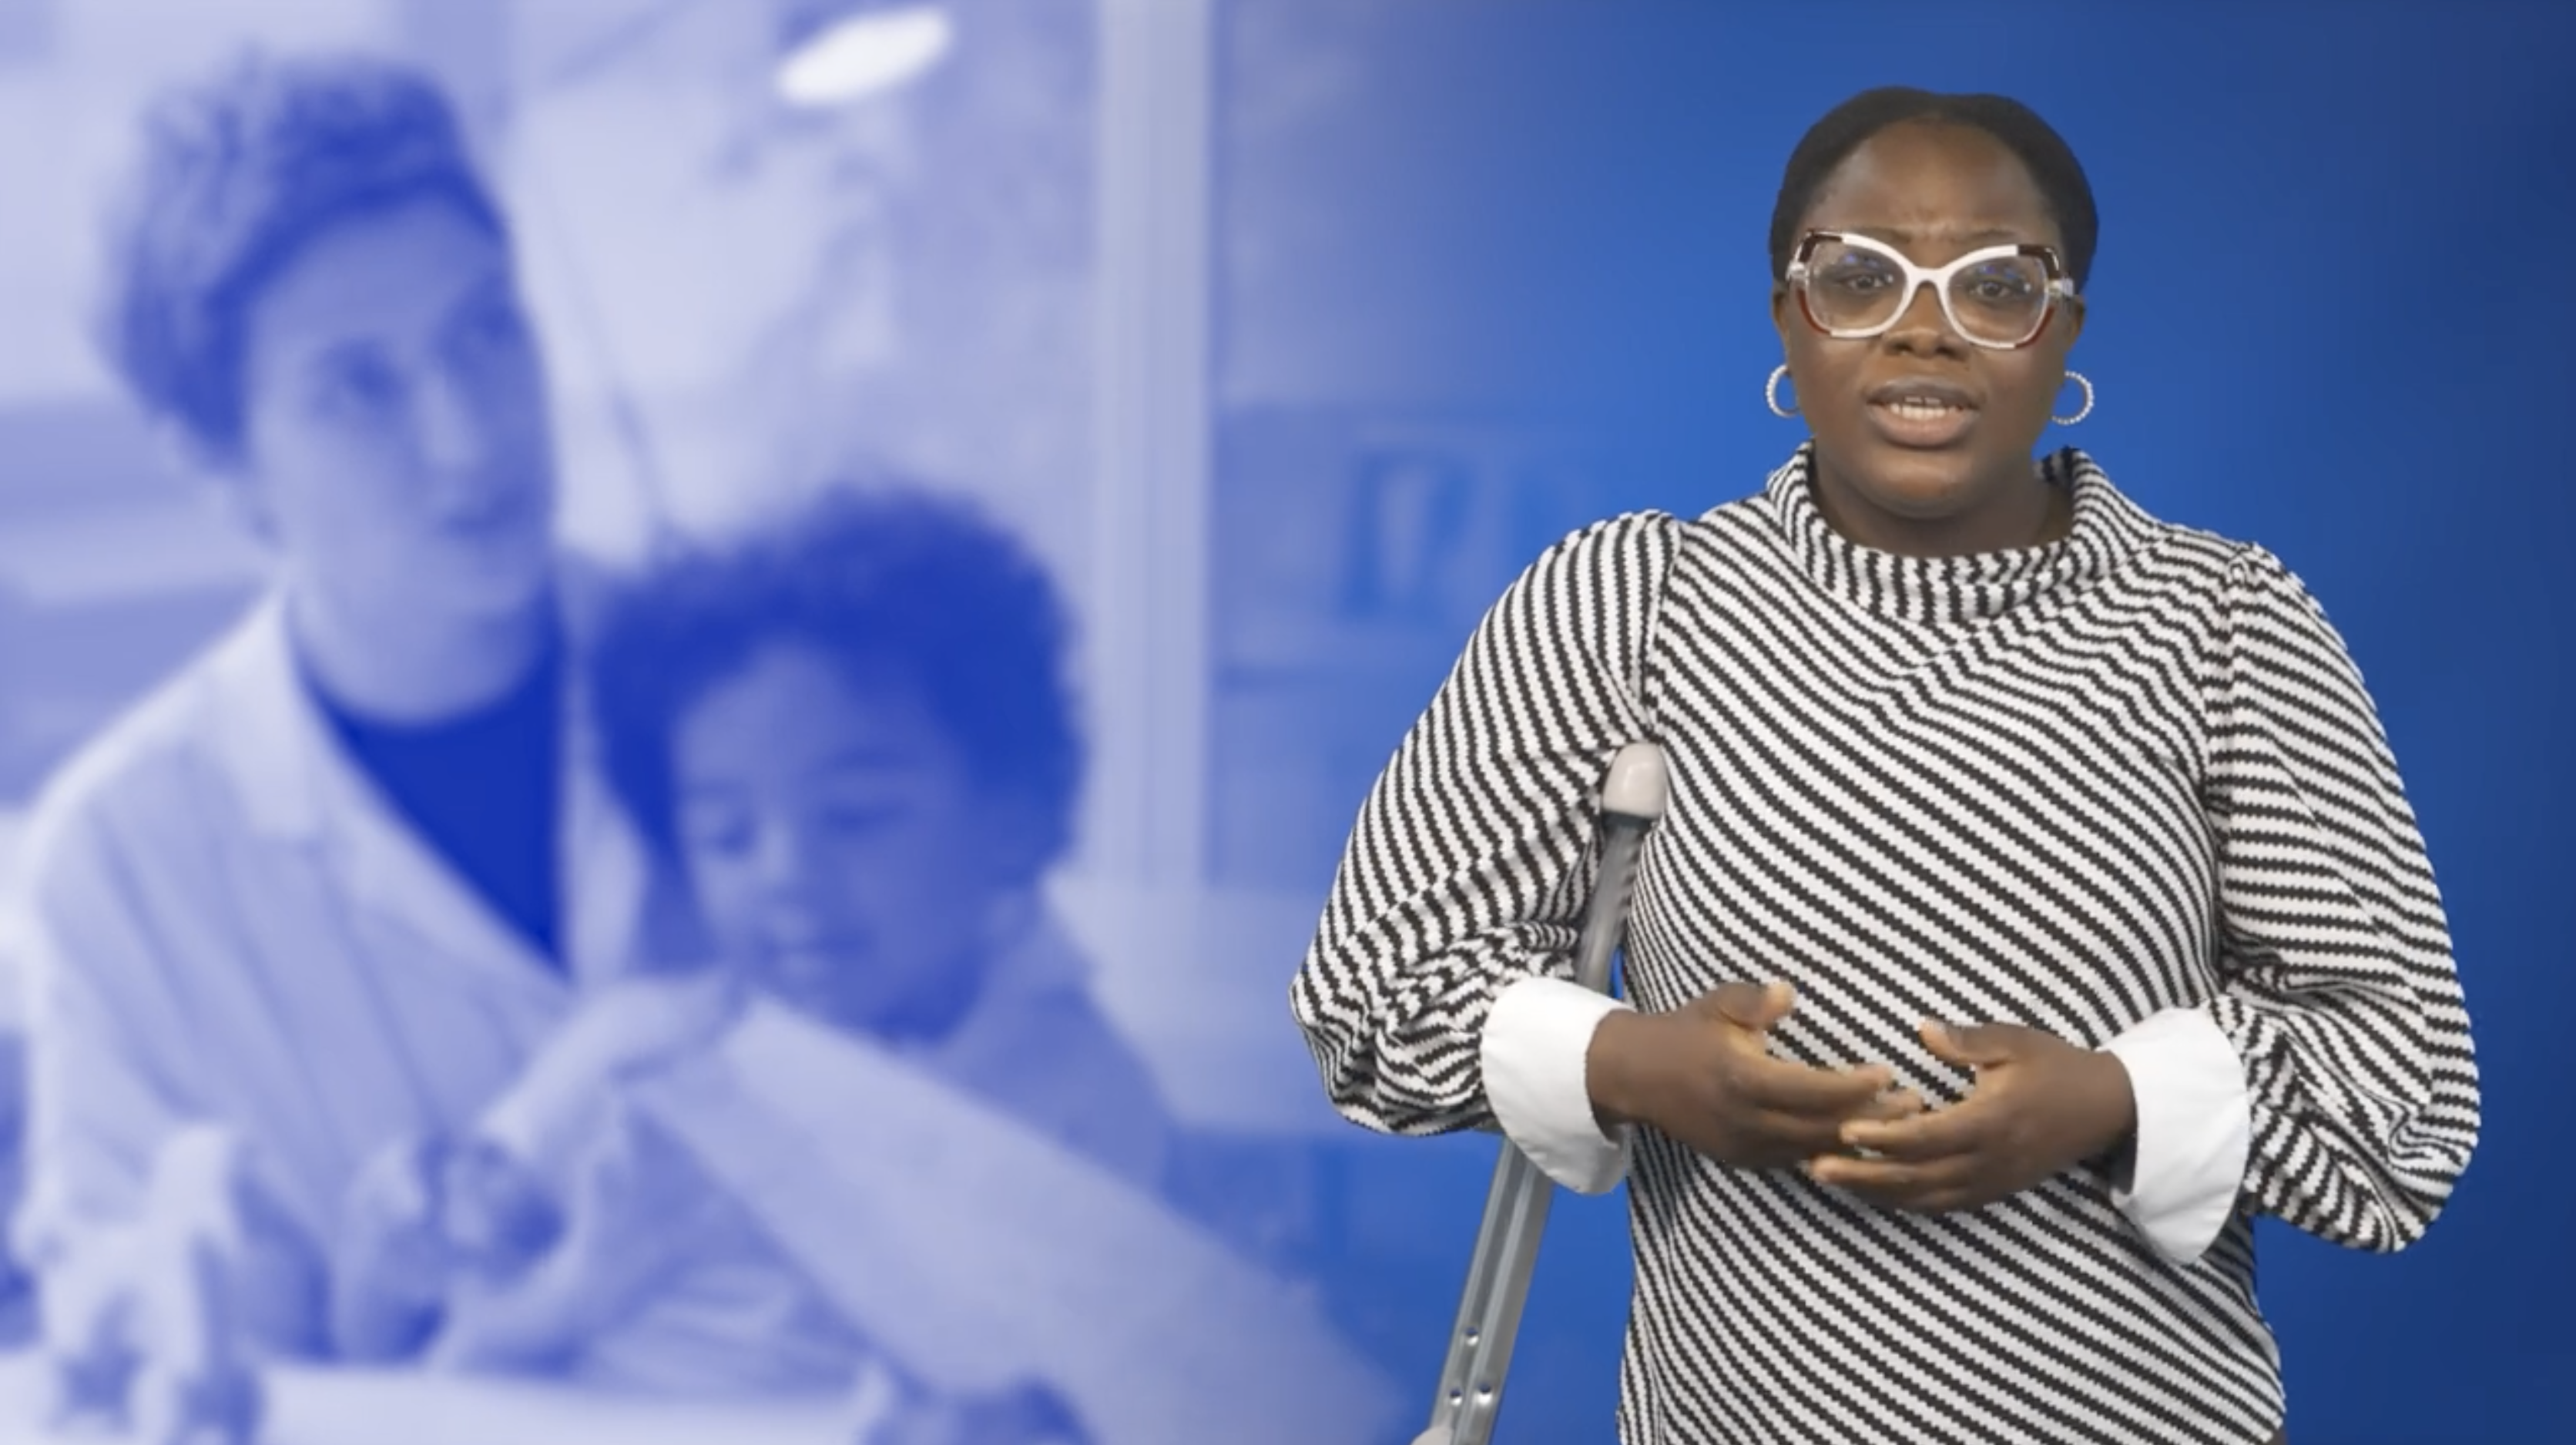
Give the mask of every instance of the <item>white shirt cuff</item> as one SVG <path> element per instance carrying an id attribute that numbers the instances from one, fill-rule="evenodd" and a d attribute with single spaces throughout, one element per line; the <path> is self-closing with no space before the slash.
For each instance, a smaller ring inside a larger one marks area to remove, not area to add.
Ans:
<path id="1" fill-rule="evenodd" d="M 2126 1068 L 2135 1101 L 2136 1127 L 2132 1176 L 2126 1189 L 2114 1188 L 2113 1200 L 2166 1259 L 2183 1266 L 2196 1262 L 2231 1218 L 2240 1193 L 2250 1146 L 2250 1102 L 2241 1060 L 2210 1014 L 2200 1009 L 2176 1008 L 2159 1011 L 2103 1046 Z"/>
<path id="2" fill-rule="evenodd" d="M 1493 1003 L 1479 1045 L 1487 1099 L 1505 1135 L 1547 1175 L 1565 1188 L 1587 1194 L 1605 1193 L 1620 1183 L 1628 1168 L 1632 1131 L 1623 1127 L 1607 1138 L 1599 1126 L 1588 1091 L 1586 1063 L 1592 1037 L 1603 1017 L 1629 1005 L 1568 980 L 1534 975 L 1506 986 Z"/>

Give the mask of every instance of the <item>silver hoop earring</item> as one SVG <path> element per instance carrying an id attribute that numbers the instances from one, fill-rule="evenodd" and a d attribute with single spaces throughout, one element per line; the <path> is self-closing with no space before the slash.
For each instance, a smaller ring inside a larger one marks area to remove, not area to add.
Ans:
<path id="1" fill-rule="evenodd" d="M 1784 408 L 1780 403 L 1778 392 L 1781 381 L 1789 376 L 1788 368 L 1784 364 L 1774 368 L 1767 381 L 1765 391 L 1767 404 L 1772 413 L 1783 418 L 1794 418 L 1799 414 L 1794 407 Z"/>
<path id="2" fill-rule="evenodd" d="M 2081 373 L 2070 370 L 2065 373 L 2066 379 L 2075 382 L 2083 391 L 2083 403 L 2074 416 L 2051 416 L 2056 424 L 2070 426 L 2082 421 L 2094 407 L 2095 395 L 2093 384 Z"/>

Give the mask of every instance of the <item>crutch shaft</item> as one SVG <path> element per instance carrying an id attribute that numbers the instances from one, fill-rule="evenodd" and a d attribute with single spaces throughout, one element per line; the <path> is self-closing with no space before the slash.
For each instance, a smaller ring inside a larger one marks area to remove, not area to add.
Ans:
<path id="1" fill-rule="evenodd" d="M 1485 1445 L 1490 1439 L 1553 1194 L 1553 1182 L 1508 1139 L 1500 1151 L 1427 1431 L 1416 1438 L 1415 1445 Z M 1576 982 L 1597 992 L 1609 992 L 1611 961 L 1622 941 L 1629 893 L 1645 835 L 1662 810 L 1666 787 L 1662 756 L 1651 744 L 1637 744 L 1621 752 L 1603 789 L 1604 831 L 1601 866 L 1579 930 L 1574 969 Z"/>

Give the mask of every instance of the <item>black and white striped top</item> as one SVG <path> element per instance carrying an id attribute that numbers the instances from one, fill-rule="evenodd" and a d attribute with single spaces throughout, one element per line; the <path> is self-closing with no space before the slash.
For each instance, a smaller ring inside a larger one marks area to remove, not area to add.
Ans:
<path id="1" fill-rule="evenodd" d="M 1592 802 L 1610 755 L 1641 736 L 1665 744 L 1674 790 L 1638 878 L 1625 980 L 1637 1007 L 1671 1009 L 1728 979 L 1790 978 L 1800 1003 L 1773 1035 L 1777 1055 L 1817 1066 L 1880 1060 L 1936 1105 L 1962 1097 L 1970 1080 L 1923 1049 L 1918 1019 L 2027 1023 L 2092 1048 L 2178 1012 L 2234 1049 L 2241 1185 L 2199 1249 L 2159 1249 L 2096 1173 L 2075 1169 L 1994 1207 L 1939 1217 L 1883 1211 L 1788 1171 L 1735 1171 L 1639 1130 L 1628 1182 L 1637 1271 L 1618 1417 L 1623 1445 L 1791 1441 L 2263 1441 L 2284 1418 L 2277 1349 L 2254 1300 L 2251 1218 L 2261 1212 L 2356 1249 L 2399 1249 L 2431 1223 L 2475 1147 L 2477 1072 L 2438 892 L 2373 705 L 2341 640 L 2300 582 L 2269 552 L 2150 518 L 2073 449 L 2039 463 L 2074 499 L 2070 534 L 2048 546 L 1960 558 L 1910 558 L 1863 549 L 1830 528 L 1810 496 L 1804 447 L 1760 492 L 1687 521 L 1645 512 L 1593 525 L 1552 547 L 1501 597 L 1367 799 L 1291 1001 L 1336 1106 L 1361 1125 L 1409 1135 L 1498 1126 L 1478 1045 L 1500 994 L 1534 976 L 1564 976 L 1594 864 Z"/>

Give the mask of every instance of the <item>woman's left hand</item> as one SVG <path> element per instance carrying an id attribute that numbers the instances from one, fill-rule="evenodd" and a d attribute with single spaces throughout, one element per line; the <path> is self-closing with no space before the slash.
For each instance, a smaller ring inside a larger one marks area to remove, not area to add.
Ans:
<path id="1" fill-rule="evenodd" d="M 1898 1120 L 1855 1120 L 1842 1127 L 1843 1144 L 1877 1157 L 1826 1156 L 1809 1162 L 1808 1173 L 1817 1181 L 1887 1207 L 1929 1213 L 1974 1209 L 2018 1193 L 2114 1146 L 2135 1128 L 2134 1100 L 2125 1067 L 2110 1053 L 2086 1050 L 2042 1030 L 2012 1024 L 1987 1024 L 1954 1029 L 1926 1022 L 1921 1035 L 1935 1057 L 1973 1071 L 1976 1082 L 1969 1096 L 1956 1105 Z"/>

